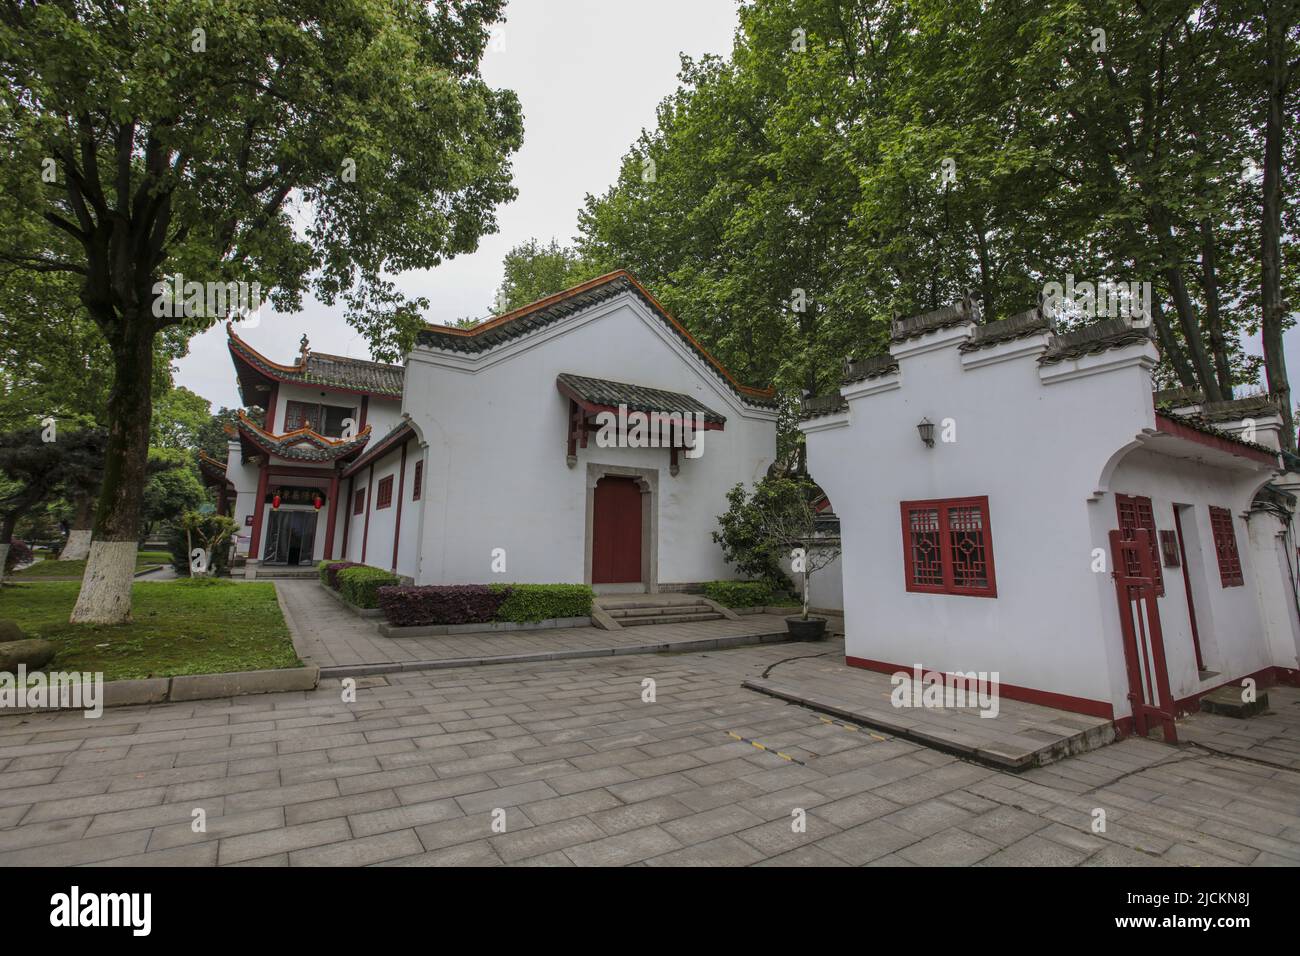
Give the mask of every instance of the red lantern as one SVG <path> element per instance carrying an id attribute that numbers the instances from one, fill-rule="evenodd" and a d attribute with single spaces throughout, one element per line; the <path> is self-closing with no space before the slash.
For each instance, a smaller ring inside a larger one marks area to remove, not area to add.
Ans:
<path id="1" fill-rule="evenodd" d="M 272 500 L 272 504 L 273 510 L 277 510 L 280 506 L 281 502 L 281 496 L 277 493 Z"/>
<path id="2" fill-rule="evenodd" d="M 313 497 L 313 505 L 316 510 L 319 511 L 323 504 L 321 496 L 318 494 Z"/>

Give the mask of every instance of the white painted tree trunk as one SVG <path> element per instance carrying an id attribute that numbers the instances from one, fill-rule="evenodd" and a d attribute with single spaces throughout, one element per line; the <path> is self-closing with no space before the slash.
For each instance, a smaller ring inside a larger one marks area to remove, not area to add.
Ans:
<path id="1" fill-rule="evenodd" d="M 84 529 L 74 529 L 70 530 L 65 545 L 59 556 L 59 560 L 85 560 L 89 555 L 92 539 L 92 530 L 88 528 Z"/>
<path id="2" fill-rule="evenodd" d="M 7 541 L 0 544 L 0 582 L 4 581 L 5 573 L 5 565 L 11 545 Z"/>
<path id="3" fill-rule="evenodd" d="M 137 548 L 136 540 L 124 541 L 93 541 L 90 547 L 89 556 L 79 596 L 70 619 L 71 623 L 117 624 L 130 622 L 131 598 L 131 584 L 134 573 Z"/>

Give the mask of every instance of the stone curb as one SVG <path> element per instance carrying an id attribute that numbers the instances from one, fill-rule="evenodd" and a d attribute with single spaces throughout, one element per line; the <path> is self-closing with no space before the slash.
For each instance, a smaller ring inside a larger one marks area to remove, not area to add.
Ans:
<path id="1" fill-rule="evenodd" d="M 143 679 L 107 681 L 103 684 L 103 704 L 104 708 L 225 698 L 255 694 L 313 690 L 319 682 L 321 669 L 313 665 L 304 667 Z M 64 708 L 7 708 L 0 711 L 0 716 L 53 712 Z"/>
<path id="2" fill-rule="evenodd" d="M 352 605 L 337 592 L 318 581 L 319 587 L 345 609 L 357 617 L 369 620 L 382 619 L 383 615 L 382 609 L 376 608 L 360 608 Z M 273 581 L 276 579 L 267 579 Z"/>
<path id="3" fill-rule="evenodd" d="M 381 635 L 390 638 L 411 638 L 416 637 L 543 630 L 568 627 L 592 627 L 592 617 L 572 617 L 566 618 L 549 619 L 537 622 L 491 622 L 479 624 L 411 626 L 395 626 L 385 623 L 377 626 Z"/>
<path id="4" fill-rule="evenodd" d="M 690 653 L 761 644 L 790 642 L 790 635 L 786 630 L 766 634 L 744 635 L 686 641 L 632 645 L 602 648 L 584 648 L 525 654 L 384 663 L 328 666 L 320 669 L 321 679 L 336 679 L 406 672 L 501 664 L 532 663 L 573 659 L 661 653 Z"/>

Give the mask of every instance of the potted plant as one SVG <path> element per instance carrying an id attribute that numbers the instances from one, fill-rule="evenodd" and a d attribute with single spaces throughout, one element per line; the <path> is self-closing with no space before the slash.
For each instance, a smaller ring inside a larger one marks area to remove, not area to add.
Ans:
<path id="1" fill-rule="evenodd" d="M 840 555 L 840 538 L 818 531 L 815 503 L 821 496 L 820 489 L 805 477 L 782 477 L 770 476 L 755 484 L 752 496 L 747 494 L 740 483 L 728 493 L 729 511 L 718 518 L 721 530 L 713 533 L 714 540 L 722 545 L 725 557 L 740 570 L 784 588 L 787 581 L 782 562 L 789 559 L 792 572 L 801 576 L 802 613 L 786 617 L 788 632 L 797 640 L 819 640 L 825 637 L 827 618 L 810 615 L 810 581 L 813 574 L 834 562 Z"/>

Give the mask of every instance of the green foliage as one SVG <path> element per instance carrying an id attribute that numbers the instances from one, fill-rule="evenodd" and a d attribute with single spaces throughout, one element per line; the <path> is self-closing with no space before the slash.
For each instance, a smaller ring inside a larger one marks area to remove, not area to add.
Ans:
<path id="1" fill-rule="evenodd" d="M 141 534 L 146 537 L 158 523 L 180 520 L 183 514 L 196 509 L 209 499 L 192 458 L 186 451 L 169 447 L 150 449 L 150 475 L 144 491 L 141 509 Z"/>
<path id="2" fill-rule="evenodd" d="M 199 445 L 202 433 L 212 419 L 209 401 L 183 387 L 171 387 L 154 399 L 151 444 L 154 448 L 177 450 L 187 450 Z"/>
<path id="3" fill-rule="evenodd" d="M 1159 380 L 1223 391 L 1255 378 L 1259 362 L 1243 353 L 1240 336 L 1259 325 L 1261 187 L 1242 178 L 1246 160 L 1264 165 L 1265 6 L 1278 22 L 1287 64 L 1300 60 L 1299 5 L 1182 0 L 1153 4 L 1051 0 L 1031 5 L 965 0 L 753 0 L 743 6 L 732 56 L 683 59 L 679 89 L 661 104 L 657 124 L 630 147 L 614 185 L 603 195 L 586 197 L 577 252 L 602 270 L 631 268 L 700 340 L 747 383 L 775 383 L 788 397 L 835 388 L 844 356 L 876 354 L 888 341 L 890 313 L 912 314 L 955 302 L 968 287 L 982 300 L 986 319 L 1005 318 L 1033 306 L 1045 282 L 1104 278 L 1152 282 L 1162 354 Z M 1288 191 L 1283 211 L 1283 299 L 1300 302 L 1297 208 Z M 1293 135 L 1297 84 L 1289 87 L 1279 181 L 1293 183 L 1300 161 L 1300 138 Z M 782 429 L 783 453 L 801 438 L 787 425 Z M 944 159 L 952 159 L 955 181 L 942 181 Z M 1100 26 L 1106 30 L 1106 49 L 1093 48 Z M 797 289 L 808 297 L 801 311 L 793 304 Z"/>
<path id="4" fill-rule="evenodd" d="M 593 264 L 585 261 L 577 251 L 562 246 L 553 237 L 549 244 L 543 246 L 535 239 L 531 239 L 510 249 L 503 259 L 503 278 L 494 308 L 498 314 L 510 311 L 581 283 L 601 273 Z"/>
<path id="5" fill-rule="evenodd" d="M 77 582 L 51 582 L 9 586 L 0 590 L 0 617 L 17 621 L 28 635 L 54 642 L 57 654 L 47 669 L 55 671 L 103 673 L 107 681 L 301 666 L 271 583 L 236 583 L 228 580 L 198 579 L 164 583 L 138 582 L 133 585 L 133 621 L 127 625 L 69 625 L 68 617 L 81 585 Z"/>
<path id="6" fill-rule="evenodd" d="M 401 582 L 397 575 L 377 568 L 362 566 L 357 566 L 338 571 L 339 594 L 350 604 L 359 608 L 372 609 L 379 607 L 378 589 L 387 586 L 397 585 Z"/>
<path id="7" fill-rule="evenodd" d="M 173 570 L 181 577 L 202 576 L 192 571 L 190 554 L 195 549 L 204 549 L 208 555 L 208 576 L 224 577 L 229 574 L 229 540 L 239 526 L 233 518 L 212 513 L 186 512 L 173 524 L 169 526 L 168 543 Z"/>
<path id="8" fill-rule="evenodd" d="M 765 606 L 773 603 L 773 589 L 771 583 L 764 581 L 713 581 L 704 583 L 704 596 L 728 608 Z"/>
<path id="9" fill-rule="evenodd" d="M 568 584 L 493 584 L 492 589 L 498 592 L 506 592 L 506 596 L 495 616 L 495 620 L 506 622 L 532 622 L 551 619 L 590 616 L 594 594 L 591 586 Z"/>

